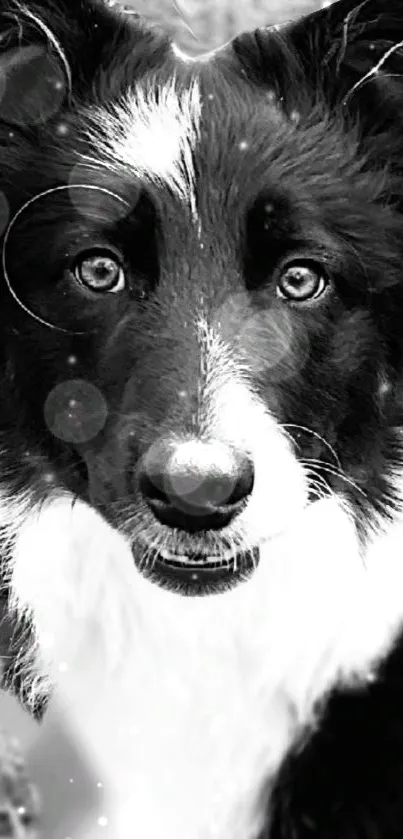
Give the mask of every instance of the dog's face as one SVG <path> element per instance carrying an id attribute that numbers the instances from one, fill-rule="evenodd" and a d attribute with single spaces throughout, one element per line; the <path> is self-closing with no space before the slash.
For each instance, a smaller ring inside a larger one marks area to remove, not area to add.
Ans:
<path id="1" fill-rule="evenodd" d="M 399 460 L 400 393 L 403 235 L 401 222 L 398 126 L 401 86 L 396 75 L 401 53 L 392 49 L 385 71 L 362 81 L 385 53 L 385 38 L 371 43 L 374 1 L 362 8 L 345 1 L 283 32 L 263 31 L 236 40 L 207 61 L 186 62 L 161 36 L 145 31 L 138 21 L 91 3 L 66 5 L 59 0 L 57 15 L 46 2 L 32 4 L 20 17 L 24 40 L 13 30 L 12 3 L 1 24 L 8 35 L 0 60 L 4 65 L 2 188 L 9 214 L 3 233 L 2 351 L 2 430 L 11 487 L 28 485 L 39 499 L 63 488 L 92 503 L 131 543 L 136 564 L 156 582 L 192 594 L 221 590 L 251 575 L 263 543 L 290 529 L 309 504 L 332 492 L 346 502 L 360 526 L 393 503 L 393 472 Z M 385 29 L 395 38 L 396 20 L 384 10 Z M 28 78 L 37 79 L 24 99 L 19 95 Z M 17 479 L 10 473 L 14 462 L 19 463 Z"/>

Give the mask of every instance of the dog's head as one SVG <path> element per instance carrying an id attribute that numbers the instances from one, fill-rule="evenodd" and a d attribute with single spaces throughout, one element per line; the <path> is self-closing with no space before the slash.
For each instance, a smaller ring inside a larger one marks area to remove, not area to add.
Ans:
<path id="1" fill-rule="evenodd" d="M 402 182 L 403 14 L 398 0 L 341 1 L 294 24 L 243 35 L 212 55 L 187 61 L 162 33 L 147 28 L 138 18 L 91 0 L 33 0 L 27 5 L 8 0 L 2 4 L 0 55 L 1 220 L 2 225 L 1 390 L 2 479 L 6 493 L 28 491 L 37 502 L 63 490 L 90 502 L 131 543 L 136 564 L 156 581 L 192 593 L 218 590 L 248 576 L 258 561 L 260 544 L 291 528 L 309 504 L 333 492 L 347 505 L 361 530 L 396 503 L 393 478 L 400 461 L 403 286 Z"/>

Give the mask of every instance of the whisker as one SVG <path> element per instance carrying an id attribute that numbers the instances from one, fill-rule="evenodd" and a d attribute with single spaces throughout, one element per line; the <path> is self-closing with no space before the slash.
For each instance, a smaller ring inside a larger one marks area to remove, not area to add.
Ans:
<path id="1" fill-rule="evenodd" d="M 340 73 L 341 66 L 344 60 L 346 51 L 348 44 L 348 31 L 352 22 L 355 23 L 361 8 L 367 4 L 368 0 L 364 0 L 360 4 L 349 12 L 344 20 L 343 27 L 343 32 L 342 43 L 336 65 L 336 75 L 339 75 Z"/>
<path id="2" fill-rule="evenodd" d="M 330 474 L 341 479 L 350 485 L 365 498 L 367 499 L 367 493 L 352 479 L 342 471 L 319 459 L 309 458 L 305 458 L 300 461 L 303 465 L 316 467 L 328 472 Z"/>
<path id="3" fill-rule="evenodd" d="M 389 57 L 403 47 L 403 41 L 401 41 L 389 48 L 376 65 L 372 68 L 357 82 L 352 87 L 344 99 L 342 104 L 345 106 L 353 94 L 365 84 L 377 75 L 380 69 Z"/>
<path id="4" fill-rule="evenodd" d="M 284 424 L 280 424 L 282 428 L 294 428 L 312 435 L 322 442 L 325 446 L 331 453 L 336 462 L 337 466 L 341 469 L 341 463 L 339 458 L 335 450 L 327 440 L 321 435 L 317 432 L 305 426 L 289 423 Z M 298 444 L 293 438 L 293 441 L 297 446 Z"/>
<path id="5" fill-rule="evenodd" d="M 310 489 L 311 490 L 313 489 L 320 498 L 328 497 L 329 493 L 331 493 L 331 490 L 328 484 L 324 478 L 316 473 L 314 469 L 307 468 L 305 471 L 307 475 Z"/>
<path id="6" fill-rule="evenodd" d="M 57 53 L 62 63 L 67 82 L 68 93 L 70 98 L 72 95 L 73 86 L 72 81 L 72 74 L 70 66 L 65 53 L 56 37 L 52 31 L 41 18 L 40 18 L 31 11 L 23 3 L 18 3 L 18 9 L 23 16 L 34 22 L 39 29 L 43 32 L 49 42 Z"/>

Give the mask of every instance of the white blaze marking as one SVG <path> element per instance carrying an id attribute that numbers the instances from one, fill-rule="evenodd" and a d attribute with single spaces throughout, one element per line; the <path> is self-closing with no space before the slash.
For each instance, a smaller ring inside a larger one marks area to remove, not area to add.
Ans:
<path id="1" fill-rule="evenodd" d="M 197 82 L 192 83 L 187 90 L 177 90 L 174 79 L 163 87 L 148 88 L 135 87 L 120 101 L 105 107 L 95 107 L 85 114 L 87 121 L 87 135 L 94 149 L 94 155 L 81 155 L 81 162 L 90 166 L 107 166 L 109 171 L 126 172 L 131 170 L 136 177 L 167 186 L 178 197 L 189 204 L 194 218 L 197 214 L 195 191 L 195 175 L 193 163 L 193 153 L 198 140 L 201 114 L 201 98 Z"/>

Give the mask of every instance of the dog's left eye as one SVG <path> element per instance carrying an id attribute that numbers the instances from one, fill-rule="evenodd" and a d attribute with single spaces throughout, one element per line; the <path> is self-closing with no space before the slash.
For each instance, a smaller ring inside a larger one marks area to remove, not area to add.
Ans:
<path id="1" fill-rule="evenodd" d="M 322 268 L 314 263 L 299 261 L 285 266 L 278 277 L 276 290 L 278 297 L 295 302 L 302 302 L 314 299 L 318 297 L 324 292 L 328 285 L 328 281 Z"/>
<path id="2" fill-rule="evenodd" d="M 126 281 L 124 268 L 121 262 L 115 253 L 106 249 L 100 249 L 100 250 L 88 252 L 80 255 L 76 260 L 74 268 L 74 276 L 81 284 L 94 291 L 99 292 L 111 292 L 115 293 L 124 289 Z"/>

